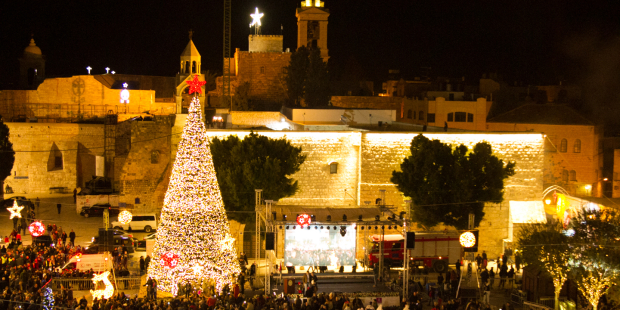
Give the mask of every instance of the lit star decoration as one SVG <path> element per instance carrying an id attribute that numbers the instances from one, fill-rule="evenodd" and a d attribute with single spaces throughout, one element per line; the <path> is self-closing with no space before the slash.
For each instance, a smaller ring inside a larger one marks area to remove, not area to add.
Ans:
<path id="1" fill-rule="evenodd" d="M 95 298 L 102 299 L 108 299 L 112 297 L 114 293 L 114 288 L 112 284 L 108 278 L 110 273 L 109 271 L 106 271 L 101 274 L 97 275 L 94 275 L 92 280 L 95 285 L 99 282 L 102 281 L 106 287 L 102 290 L 90 290 L 91 293 L 93 297 L 94 300 Z"/>
<path id="2" fill-rule="evenodd" d="M 35 237 L 38 237 L 43 235 L 45 231 L 45 225 L 38 221 L 35 221 L 29 225 L 29 230 L 31 235 Z"/>
<path id="3" fill-rule="evenodd" d="M 259 27 L 261 26 L 261 22 L 260 20 L 264 15 L 264 13 L 259 13 L 258 7 L 257 9 L 256 7 L 255 13 L 250 15 L 252 18 L 253 19 L 251 25 L 250 23 L 250 27 L 254 26 Z"/>
<path id="4" fill-rule="evenodd" d="M 122 224 L 127 224 L 131 222 L 132 220 L 132 213 L 126 210 L 123 211 L 118 214 L 118 222 L 120 222 Z"/>
<path id="5" fill-rule="evenodd" d="M 235 239 L 233 238 L 228 234 L 227 234 L 225 238 L 220 241 L 220 243 L 223 249 L 229 250 L 233 250 L 233 247 Z"/>
<path id="6" fill-rule="evenodd" d="M 21 211 L 24 207 L 22 206 L 18 206 L 17 204 L 17 200 L 14 200 L 14 204 L 13 207 L 10 207 L 6 209 L 11 213 L 10 215 L 10 219 L 12 219 L 15 217 L 22 218 Z"/>
<path id="7" fill-rule="evenodd" d="M 120 96 L 121 98 L 120 103 L 129 103 L 129 98 L 130 94 L 128 89 L 127 91 L 128 84 L 126 83 L 123 84 L 124 89 L 120 92 Z"/>
<path id="8" fill-rule="evenodd" d="M 469 248 L 474 246 L 476 242 L 476 239 L 474 234 L 470 232 L 463 232 L 465 233 L 461 234 L 459 240 L 460 240 L 460 244 L 464 247 Z"/>
<path id="9" fill-rule="evenodd" d="M 198 79 L 198 75 L 195 75 L 193 80 L 187 81 L 185 82 L 190 85 L 189 94 L 191 94 L 196 92 L 202 94 L 202 89 L 201 87 L 206 84 L 206 81 L 199 81 Z"/>
<path id="10" fill-rule="evenodd" d="M 159 290 L 176 294 L 177 283 L 191 283 L 197 289 L 201 289 L 198 285 L 204 281 L 214 282 L 217 291 L 221 292 L 226 285 L 232 286 L 233 280 L 240 272 L 237 254 L 231 242 L 222 240 L 230 240 L 230 229 L 214 167 L 208 139 L 197 94 L 195 94 L 189 108 L 187 119 L 179 144 L 161 214 L 161 219 L 151 257 L 155 264 L 149 264 L 148 276 L 157 280 Z M 170 268 L 160 262 L 171 253 L 178 255 L 176 268 Z M 201 93 L 200 85 L 204 85 L 196 75 L 192 81 L 188 81 L 191 93 Z"/>

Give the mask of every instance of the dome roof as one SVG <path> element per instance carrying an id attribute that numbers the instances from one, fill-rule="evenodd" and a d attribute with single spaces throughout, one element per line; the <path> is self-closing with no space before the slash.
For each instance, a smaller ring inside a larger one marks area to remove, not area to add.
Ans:
<path id="1" fill-rule="evenodd" d="M 42 55 L 42 51 L 41 50 L 38 46 L 37 47 L 33 38 L 31 38 L 29 46 L 26 47 L 24 51 L 24 54 L 31 54 L 38 55 Z"/>

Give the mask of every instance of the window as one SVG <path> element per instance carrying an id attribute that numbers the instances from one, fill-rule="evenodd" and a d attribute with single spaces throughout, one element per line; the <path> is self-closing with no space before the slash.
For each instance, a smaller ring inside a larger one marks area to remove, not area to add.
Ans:
<path id="1" fill-rule="evenodd" d="M 451 93 L 449 95 L 449 101 L 454 101 L 454 95 L 455 94 Z"/>
<path id="2" fill-rule="evenodd" d="M 454 120 L 454 113 L 448 113 L 448 120 L 449 122 L 453 122 Z"/>
<path id="3" fill-rule="evenodd" d="M 574 145 L 574 153 L 580 153 L 581 151 L 581 143 L 580 139 L 576 139 L 578 140 L 575 140 Z"/>
<path id="4" fill-rule="evenodd" d="M 155 150 L 151 152 L 151 162 L 152 164 L 156 164 L 159 163 L 159 157 L 160 153 L 159 150 Z"/>
<path id="5" fill-rule="evenodd" d="M 456 112 L 455 115 L 455 122 L 465 122 L 466 120 L 466 113 L 464 112 Z"/>
<path id="6" fill-rule="evenodd" d="M 330 174 L 337 174 L 337 168 L 338 164 L 337 162 L 333 162 L 331 163 L 330 164 Z"/>
<path id="7" fill-rule="evenodd" d="M 563 170 L 562 173 L 562 181 L 564 182 L 568 182 L 569 178 L 569 174 L 567 170 Z"/>
<path id="8" fill-rule="evenodd" d="M 281 69 L 281 73 L 286 74 L 287 73 L 287 69 L 288 68 L 284 67 Z"/>
<path id="9" fill-rule="evenodd" d="M 434 123 L 435 121 L 435 114 L 433 113 L 428 113 L 427 116 L 427 122 L 430 123 Z"/>
<path id="10" fill-rule="evenodd" d="M 140 204 L 140 198 L 136 197 L 138 198 L 135 198 L 135 204 Z"/>
<path id="11" fill-rule="evenodd" d="M 419 111 L 419 120 L 424 120 L 424 113 L 423 111 Z"/>
<path id="12" fill-rule="evenodd" d="M 413 119 L 416 119 L 416 111 L 413 111 Z"/>
<path id="13" fill-rule="evenodd" d="M 265 67 L 263 66 L 261 67 L 260 68 L 260 73 L 263 74 L 265 73 Z"/>
<path id="14" fill-rule="evenodd" d="M 569 177 L 570 181 L 576 181 L 576 172 L 573 170 L 572 169 L 569 173 Z"/>
<path id="15" fill-rule="evenodd" d="M 562 139 L 560 145 L 560 152 L 567 152 L 567 141 L 566 139 Z"/>
<path id="16" fill-rule="evenodd" d="M 471 113 L 467 113 L 467 122 L 473 122 L 474 120 L 474 115 Z"/>
<path id="17" fill-rule="evenodd" d="M 413 113 L 412 110 L 408 110 L 407 114 L 407 118 L 409 119 L 413 119 L 412 118 Z"/>
<path id="18" fill-rule="evenodd" d="M 60 155 L 56 154 L 54 164 L 54 168 L 57 169 L 63 169 L 63 162 L 62 155 L 58 156 Z"/>

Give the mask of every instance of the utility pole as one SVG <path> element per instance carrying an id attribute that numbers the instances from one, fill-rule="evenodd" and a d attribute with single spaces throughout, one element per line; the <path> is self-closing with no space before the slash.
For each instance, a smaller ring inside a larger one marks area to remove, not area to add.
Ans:
<path id="1" fill-rule="evenodd" d="M 222 95 L 225 101 L 227 98 L 230 102 L 230 112 L 233 108 L 231 95 L 230 90 L 230 81 L 231 75 L 230 71 L 231 61 L 230 49 L 231 35 L 231 0 L 224 0 L 223 37 L 223 83 L 222 88 L 223 92 Z"/>
<path id="2" fill-rule="evenodd" d="M 409 250 L 407 247 L 407 237 L 408 227 L 407 223 L 409 216 L 409 212 L 411 208 L 411 200 L 405 200 L 407 211 L 406 216 L 403 220 L 404 248 L 404 257 L 403 288 L 403 299 L 408 297 L 409 273 Z"/>

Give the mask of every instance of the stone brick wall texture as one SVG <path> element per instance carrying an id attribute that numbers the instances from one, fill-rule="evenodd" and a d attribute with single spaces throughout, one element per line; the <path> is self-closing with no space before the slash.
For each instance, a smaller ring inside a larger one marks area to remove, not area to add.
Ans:
<path id="1" fill-rule="evenodd" d="M 331 96 L 331 102 L 332 106 L 336 107 L 356 109 L 396 109 L 400 111 L 400 102 L 404 99 L 396 97 L 389 97 L 367 96 Z"/>
<path id="2" fill-rule="evenodd" d="M 13 148 L 16 153 L 15 163 L 10 177 L 5 180 L 17 193 L 48 193 L 50 187 L 65 187 L 70 191 L 91 179 L 95 169 L 94 156 L 103 156 L 104 136 L 104 125 L 76 124 L 56 124 L 52 125 L 35 123 L 10 123 L 6 123 L 10 132 L 9 140 L 13 143 Z M 54 168 L 54 158 L 58 151 L 62 156 L 62 168 Z"/>

